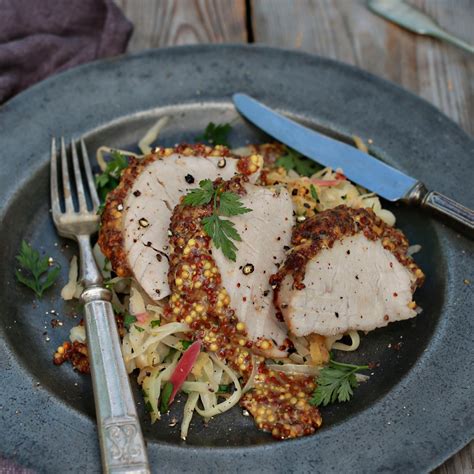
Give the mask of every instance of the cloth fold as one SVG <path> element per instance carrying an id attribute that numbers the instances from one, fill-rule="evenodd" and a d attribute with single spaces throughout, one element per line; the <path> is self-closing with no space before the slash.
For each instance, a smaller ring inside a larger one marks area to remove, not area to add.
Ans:
<path id="1" fill-rule="evenodd" d="M 112 0 L 0 0 L 0 104 L 22 90 L 54 73 L 63 71 L 74 66 L 100 58 L 113 56 L 124 52 L 133 29 L 131 24 Z"/>

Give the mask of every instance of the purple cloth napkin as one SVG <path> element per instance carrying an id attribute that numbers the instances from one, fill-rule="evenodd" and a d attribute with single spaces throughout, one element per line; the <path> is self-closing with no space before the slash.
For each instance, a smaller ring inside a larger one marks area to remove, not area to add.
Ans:
<path id="1" fill-rule="evenodd" d="M 0 456 L 0 474 L 34 474 L 36 473 L 32 470 L 20 467 L 14 462 L 10 460 L 4 459 Z"/>
<path id="2" fill-rule="evenodd" d="M 132 31 L 132 26 L 112 0 L 0 0 L 0 104 L 22 90 L 52 74 L 95 59 L 117 55 L 125 50 Z"/>

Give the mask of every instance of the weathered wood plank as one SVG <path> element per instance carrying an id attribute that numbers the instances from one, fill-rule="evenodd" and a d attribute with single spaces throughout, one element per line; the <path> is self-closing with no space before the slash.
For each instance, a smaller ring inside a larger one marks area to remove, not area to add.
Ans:
<path id="1" fill-rule="evenodd" d="M 474 441 L 469 444 L 463 449 L 444 463 L 444 464 L 434 471 L 433 470 L 433 474 L 474 474 Z"/>
<path id="2" fill-rule="evenodd" d="M 252 0 L 252 21 L 255 41 L 276 46 L 297 48 L 353 64 L 399 84 L 428 100 L 463 127 L 469 133 L 474 134 L 474 56 L 448 44 L 426 37 L 413 34 L 388 22 L 369 11 L 362 0 Z M 413 4 L 432 16 L 441 26 L 474 45 L 474 8 L 471 0 L 411 0 Z"/>
<path id="3" fill-rule="evenodd" d="M 145 49 L 174 45 L 202 43 L 247 42 L 245 0 L 116 0 L 117 4 L 134 25 L 134 31 L 128 49 L 129 53 Z"/>

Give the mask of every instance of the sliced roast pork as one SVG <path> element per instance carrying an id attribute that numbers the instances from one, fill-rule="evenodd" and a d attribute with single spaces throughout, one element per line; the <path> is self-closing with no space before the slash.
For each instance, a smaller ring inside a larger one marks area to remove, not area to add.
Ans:
<path id="1" fill-rule="evenodd" d="M 280 270 L 270 279 L 275 287 L 275 304 L 283 316 L 291 333 L 297 336 L 304 336 L 314 333 L 326 336 L 346 333 L 351 330 L 369 331 L 392 322 L 416 317 L 416 304 L 413 300 L 413 292 L 423 283 L 424 274 L 407 254 L 408 241 L 402 232 L 387 225 L 369 209 L 353 209 L 346 206 L 339 206 L 308 219 L 294 229 L 292 239 L 293 246 Z"/>
<path id="2" fill-rule="evenodd" d="M 110 260 L 114 271 L 120 276 L 133 276 L 151 298 L 157 300 L 170 295 L 167 277 L 169 266 L 168 260 L 169 246 L 168 230 L 172 211 L 178 203 L 180 198 L 203 179 L 230 178 L 239 173 L 247 175 L 253 180 L 257 179 L 263 160 L 257 155 L 239 158 L 231 154 L 227 148 L 218 146 L 214 148 L 202 145 L 181 145 L 175 148 L 159 148 L 152 154 L 140 159 L 132 159 L 128 168 L 123 172 L 119 186 L 109 194 L 102 217 L 99 243 L 103 252 Z"/>
<path id="3" fill-rule="evenodd" d="M 250 340 L 252 350 L 276 357 L 284 356 L 288 347 L 287 330 L 285 325 L 277 319 L 272 301 L 273 295 L 269 280 L 270 275 L 284 258 L 286 246 L 290 243 L 293 220 L 293 209 L 291 199 L 286 190 L 263 188 L 249 183 L 244 176 L 236 176 L 227 182 L 217 181 L 221 189 L 239 194 L 243 205 L 252 211 L 230 218 L 239 234 L 242 241 L 236 242 L 236 263 L 226 258 L 203 229 L 202 219 L 213 214 L 212 203 L 194 207 L 181 204 L 176 207 L 171 218 L 171 244 L 169 282 L 172 290 L 169 312 L 172 317 L 185 322 L 197 331 L 201 328 L 211 329 L 215 334 L 209 347 L 226 347 L 226 341 L 236 339 L 244 350 Z M 235 325 L 240 333 L 233 333 Z"/>
<path id="4" fill-rule="evenodd" d="M 290 245 L 292 228 L 294 221 L 292 200 L 285 188 L 280 190 L 245 184 L 246 193 L 241 198 L 243 206 L 253 210 L 248 213 L 233 217 L 232 221 L 242 240 L 237 243 L 236 262 L 229 261 L 213 244 L 213 256 L 222 277 L 222 284 L 229 294 L 238 319 L 246 325 L 249 338 L 254 341 L 262 340 L 269 339 L 278 347 L 284 345 L 287 335 L 285 324 L 277 320 L 273 300 L 273 291 L 268 280 L 285 258 L 285 249 Z"/>

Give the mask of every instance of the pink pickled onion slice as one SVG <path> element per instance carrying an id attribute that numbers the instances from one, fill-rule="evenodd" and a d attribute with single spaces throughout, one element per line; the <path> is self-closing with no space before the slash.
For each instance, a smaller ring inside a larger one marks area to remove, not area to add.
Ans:
<path id="1" fill-rule="evenodd" d="M 146 312 L 144 312 L 135 314 L 134 315 L 139 323 L 144 323 L 148 320 L 149 316 L 150 315 Z"/>
<path id="2" fill-rule="evenodd" d="M 178 363 L 174 371 L 169 380 L 169 382 L 173 384 L 173 389 L 169 401 L 169 405 L 173 401 L 176 394 L 180 389 L 193 367 L 195 362 L 199 355 L 202 345 L 201 340 L 196 340 L 184 353 L 182 357 Z"/>
<path id="3" fill-rule="evenodd" d="M 312 183 L 322 187 L 327 186 L 334 186 L 338 185 L 341 181 L 344 181 L 341 179 L 331 180 L 327 180 L 311 179 L 311 181 Z"/>

